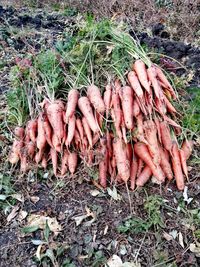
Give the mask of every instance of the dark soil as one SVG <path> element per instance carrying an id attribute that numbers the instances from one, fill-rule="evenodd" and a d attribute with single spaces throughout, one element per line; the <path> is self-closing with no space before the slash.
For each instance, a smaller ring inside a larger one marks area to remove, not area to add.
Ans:
<path id="1" fill-rule="evenodd" d="M 185 226 L 190 218 L 187 212 L 177 210 L 178 206 L 183 204 L 182 194 L 176 191 L 174 184 L 169 185 L 169 191 L 156 185 L 147 186 L 144 190 L 138 190 L 130 194 L 133 208 L 133 216 L 142 218 L 145 222 L 147 215 L 143 205 L 147 195 L 161 195 L 167 205 L 162 205 L 161 214 L 164 223 L 164 227 L 153 227 L 145 234 L 136 234 L 132 233 L 124 234 L 118 232 L 116 228 L 126 220 L 130 215 L 129 201 L 125 188 L 120 187 L 120 193 L 122 200 L 115 201 L 105 192 L 93 198 L 90 192 L 95 187 L 85 180 L 80 184 L 66 184 L 67 178 L 62 188 L 53 190 L 57 181 L 49 183 L 43 181 L 35 183 L 28 182 L 26 176 L 22 179 L 16 179 L 15 190 L 23 194 L 25 199 L 23 203 L 17 202 L 20 209 L 32 214 L 46 215 L 52 217 L 56 217 L 63 230 L 57 237 L 50 235 L 49 247 L 55 248 L 66 243 L 68 247 L 62 257 L 57 257 L 58 266 L 62 266 L 63 258 L 69 258 L 77 267 L 86 266 L 100 266 L 94 264 L 99 251 L 107 258 L 117 253 L 124 261 L 138 259 L 142 266 L 171 266 L 167 263 L 176 262 L 177 266 L 200 266 L 200 260 L 189 250 L 189 245 L 194 242 L 192 229 Z M 43 10 L 35 10 L 33 15 L 27 8 L 18 10 L 11 7 L 4 8 L 0 5 L 0 53 L 1 57 L 0 70 L 0 93 L 7 91 L 10 87 L 8 76 L 9 71 L 17 56 L 29 53 L 33 54 L 43 49 L 53 47 L 56 41 L 63 33 L 67 27 L 75 22 L 75 16 L 66 16 L 57 12 L 50 13 Z M 18 216 L 8 224 L 4 212 L 0 210 L 0 267 L 12 266 L 29 267 L 52 265 L 40 265 L 34 261 L 37 246 L 32 243 L 32 239 L 44 239 L 43 233 L 40 229 L 34 233 L 26 235 L 22 234 L 21 230 L 26 224 L 26 220 L 19 221 Z M 182 62 L 189 70 L 194 72 L 193 78 L 190 82 L 190 86 L 200 87 L 200 48 L 181 42 L 171 40 L 170 35 L 162 24 L 155 24 L 152 28 L 153 38 L 144 32 L 136 34 L 141 43 L 156 51 L 174 58 Z M 197 182 L 199 177 L 199 169 L 191 170 L 191 179 L 189 186 L 190 197 L 194 199 L 192 203 L 184 206 L 184 210 L 193 210 L 198 208 L 200 203 L 200 186 Z M 96 219 L 89 227 L 85 223 L 92 219 L 90 217 L 76 227 L 74 217 L 85 214 L 85 206 L 96 214 Z M 171 60 L 163 59 L 162 63 L 165 68 L 170 69 L 180 75 L 185 74 L 185 70 Z M 184 238 L 184 249 L 177 238 L 167 241 L 163 236 L 164 231 L 168 233 L 174 230 L 181 232 Z M 31 196 L 38 197 L 39 201 L 35 203 L 31 200 Z M 166 261 L 166 264 L 158 264 Z"/>

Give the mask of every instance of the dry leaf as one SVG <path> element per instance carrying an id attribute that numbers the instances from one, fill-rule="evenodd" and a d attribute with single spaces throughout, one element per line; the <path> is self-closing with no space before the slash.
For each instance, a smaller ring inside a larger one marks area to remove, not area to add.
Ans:
<path id="1" fill-rule="evenodd" d="M 115 255 L 114 255 L 107 261 L 107 265 L 104 266 L 115 267 L 122 267 L 122 263 L 123 265 L 121 258 L 119 256 Z"/>
<path id="2" fill-rule="evenodd" d="M 181 232 L 180 231 L 178 235 L 179 243 L 182 247 L 183 249 L 185 247 L 183 241 L 183 236 Z"/>
<path id="3" fill-rule="evenodd" d="M 197 242 L 197 244 L 191 243 L 189 249 L 190 247 L 190 251 L 194 253 L 196 257 L 200 257 L 200 243 Z"/>
<path id="4" fill-rule="evenodd" d="M 164 231 L 163 236 L 167 241 L 171 241 L 173 238 L 171 235 L 165 232 Z"/>
<path id="5" fill-rule="evenodd" d="M 75 220 L 76 224 L 76 226 L 79 226 L 83 221 L 85 219 L 89 217 L 92 217 L 92 221 L 91 219 L 90 221 L 85 223 L 86 226 L 90 226 L 96 219 L 96 217 L 94 213 L 95 212 L 90 211 L 90 209 L 86 207 L 85 210 L 86 208 L 86 213 L 85 215 L 77 216 L 73 218 Z"/>
<path id="6" fill-rule="evenodd" d="M 58 222 L 56 218 L 53 218 L 45 216 L 37 215 L 33 214 L 28 217 L 28 227 L 37 226 L 41 229 L 45 229 L 46 224 L 46 220 L 47 221 L 50 231 L 52 231 L 56 236 L 62 229 Z"/>
<path id="7" fill-rule="evenodd" d="M 108 225 L 106 225 L 104 230 L 103 235 L 106 235 L 108 231 Z"/>
<path id="8" fill-rule="evenodd" d="M 41 249 L 43 244 L 41 244 L 37 247 L 36 256 L 40 262 L 41 258 Z"/>
<path id="9" fill-rule="evenodd" d="M 35 205 L 40 199 L 39 197 L 35 196 L 31 196 L 30 199 Z"/>
<path id="10" fill-rule="evenodd" d="M 95 197 L 96 196 L 100 194 L 100 193 L 101 192 L 96 189 L 93 190 L 92 191 L 91 189 L 90 194 Z"/>
<path id="11" fill-rule="evenodd" d="M 11 197 L 18 200 L 18 201 L 23 202 L 24 202 L 24 196 L 21 194 L 15 193 L 17 194 L 12 194 Z"/>
<path id="12" fill-rule="evenodd" d="M 11 213 L 7 216 L 7 222 L 9 222 L 14 218 L 15 218 L 18 213 L 19 207 L 20 206 L 16 206 L 12 209 Z"/>
<path id="13" fill-rule="evenodd" d="M 25 219 L 27 217 L 28 213 L 26 211 L 20 210 L 18 217 L 18 220 L 21 221 Z"/>

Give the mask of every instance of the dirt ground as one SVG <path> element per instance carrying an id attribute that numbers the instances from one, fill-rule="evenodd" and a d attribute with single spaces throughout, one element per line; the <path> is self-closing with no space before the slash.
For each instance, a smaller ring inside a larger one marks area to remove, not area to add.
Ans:
<path id="1" fill-rule="evenodd" d="M 132 262 L 132 266 L 161 266 L 165 267 L 180 266 L 200 266 L 200 208 L 200 173 L 200 165 L 194 162 L 200 151 L 195 147 L 194 156 L 189 164 L 189 175 L 190 179 L 187 185 L 187 192 L 178 192 L 173 181 L 167 186 L 160 186 L 153 184 L 149 184 L 143 188 L 130 193 L 131 204 L 126 189 L 123 185 L 104 191 L 96 188 L 81 164 L 75 176 L 63 179 L 53 177 L 50 170 L 45 173 L 41 170 L 31 171 L 25 176 L 20 175 L 17 169 L 10 169 L 6 160 L 6 156 L 10 142 L 3 126 L 0 130 L 0 150 L 1 154 L 0 163 L 1 167 L 0 176 L 0 267 L 12 266 L 19 267 L 53 266 L 60 267 L 103 266 L 108 259 L 114 255 L 118 255 L 124 262 Z M 67 9 L 67 12 L 55 11 L 55 7 L 39 8 L 0 6 L 0 101 L 1 113 L 5 114 L 5 92 L 10 89 L 9 70 L 15 63 L 16 57 L 22 56 L 28 52 L 36 53 L 40 50 L 53 47 L 58 39 L 62 36 L 68 24 L 74 23 L 77 11 Z M 187 67 L 187 71 L 166 61 L 161 63 L 172 70 L 176 68 L 176 74 L 185 77 L 192 73 L 192 77 L 186 89 L 192 86 L 200 89 L 200 49 L 196 44 L 196 36 L 189 35 L 189 39 L 195 43 L 185 43 L 185 38 L 178 37 L 172 38 L 169 25 L 160 22 L 160 16 L 158 19 L 152 22 L 152 26 L 148 25 L 148 31 L 144 31 L 146 24 L 142 29 L 138 28 L 136 34 L 142 44 L 146 45 L 151 49 L 161 52 L 180 61 Z M 30 221 L 36 214 L 40 224 L 40 229 L 31 228 Z M 52 219 L 52 228 L 48 229 L 41 221 L 43 217 Z M 114 12 L 112 7 L 110 12 Z"/>

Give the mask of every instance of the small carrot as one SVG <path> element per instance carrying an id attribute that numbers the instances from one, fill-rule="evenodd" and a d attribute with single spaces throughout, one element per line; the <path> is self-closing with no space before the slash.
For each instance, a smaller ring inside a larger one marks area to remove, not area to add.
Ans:
<path id="1" fill-rule="evenodd" d="M 41 165 L 43 169 L 47 169 L 47 162 L 48 164 L 47 160 L 47 156 L 44 154 L 41 161 Z"/>
<path id="2" fill-rule="evenodd" d="M 73 116 L 75 112 L 76 107 L 78 102 L 79 93 L 77 89 L 72 89 L 69 91 L 67 104 L 66 115 L 66 123 L 70 122 L 69 121 L 69 118 Z"/>
<path id="3" fill-rule="evenodd" d="M 69 117 L 68 124 L 68 131 L 67 138 L 65 143 L 67 147 L 70 146 L 71 143 L 74 137 L 75 131 L 76 119 L 75 115 L 71 115 L 73 116 Z"/>
<path id="4" fill-rule="evenodd" d="M 8 159 L 11 164 L 16 164 L 19 160 L 21 156 L 21 149 L 22 149 L 24 145 L 22 140 L 17 140 L 15 139 L 12 146 L 11 150 L 9 154 L 9 158 Z"/>
<path id="5" fill-rule="evenodd" d="M 65 149 L 64 148 L 61 164 L 61 176 L 64 176 L 66 174 L 68 167 L 68 151 Z"/>
<path id="6" fill-rule="evenodd" d="M 183 190 L 185 186 L 184 178 L 183 175 L 181 165 L 180 156 L 178 146 L 176 142 L 173 142 L 172 147 L 172 166 L 174 173 L 176 181 L 177 186 L 179 190 Z"/>
<path id="7" fill-rule="evenodd" d="M 90 128 L 94 133 L 98 132 L 98 127 L 94 117 L 92 109 L 88 98 L 86 97 L 80 97 L 78 101 L 78 106 L 80 110 L 86 119 Z"/>
<path id="8" fill-rule="evenodd" d="M 102 114 L 103 114 L 105 110 L 105 106 L 102 98 L 101 95 L 100 91 L 98 87 L 94 85 L 90 85 L 92 86 L 88 86 L 87 91 L 87 95 L 89 99 L 96 111 Z"/>
<path id="9" fill-rule="evenodd" d="M 34 119 L 32 120 L 27 123 L 27 127 L 31 141 L 34 143 L 36 142 L 37 131 L 38 125 L 38 120 L 36 119 Z"/>
<path id="10" fill-rule="evenodd" d="M 143 61 L 139 59 L 137 60 L 136 60 L 133 66 L 133 68 L 135 71 L 137 75 L 140 82 L 145 89 L 149 94 L 150 90 L 150 84 L 148 80 L 146 67 Z"/>
<path id="11" fill-rule="evenodd" d="M 132 128 L 133 130 L 133 92 L 132 88 L 128 86 L 124 86 L 122 89 L 122 106 L 124 121 L 127 129 L 131 130 Z"/>
<path id="12" fill-rule="evenodd" d="M 106 112 L 106 118 L 108 118 L 109 111 L 111 107 L 112 92 L 112 88 L 110 84 L 109 83 L 106 87 L 106 89 L 104 93 L 104 96 L 103 96 Z"/>
<path id="13" fill-rule="evenodd" d="M 128 74 L 128 80 L 131 86 L 138 97 L 139 98 L 141 98 L 142 100 L 144 93 L 143 95 L 143 91 L 138 79 L 138 78 L 135 72 L 134 71 L 130 71 Z"/>
<path id="14" fill-rule="evenodd" d="M 140 158 L 138 158 L 137 164 L 138 162 L 137 173 L 136 177 L 139 177 L 142 171 L 144 164 L 143 160 Z"/>
<path id="15" fill-rule="evenodd" d="M 74 174 L 75 173 L 78 161 L 78 157 L 76 152 L 71 152 L 70 154 L 69 152 L 68 159 L 68 167 L 71 174 Z"/>
<path id="16" fill-rule="evenodd" d="M 43 122 L 43 127 L 45 135 L 46 140 L 48 144 L 52 147 L 53 147 L 52 140 L 52 129 L 48 120 L 48 118 L 46 114 L 43 114 L 42 120 Z"/>
<path id="17" fill-rule="evenodd" d="M 33 159 L 35 152 L 36 148 L 35 144 L 31 141 L 27 144 L 26 143 L 27 153 L 30 159 Z"/>
<path id="18" fill-rule="evenodd" d="M 17 138 L 22 139 L 23 139 L 25 132 L 23 127 L 16 127 L 14 130 L 14 134 Z"/>
<path id="19" fill-rule="evenodd" d="M 164 101 L 168 111 L 169 112 L 173 114 L 173 113 L 177 113 L 176 109 L 174 107 L 165 95 L 164 96 Z"/>
<path id="20" fill-rule="evenodd" d="M 140 108 L 137 102 L 136 97 L 133 102 L 133 116 L 136 117 L 140 114 Z"/>
<path id="21" fill-rule="evenodd" d="M 182 145 L 181 150 L 182 150 L 184 151 L 186 160 L 189 159 L 190 156 L 192 152 L 194 143 L 192 140 L 185 140 Z"/>
<path id="22" fill-rule="evenodd" d="M 85 117 L 82 118 L 82 123 L 84 131 L 88 140 L 90 147 L 92 147 L 93 146 L 92 135 L 90 128 L 87 121 Z"/>
<path id="23" fill-rule="evenodd" d="M 76 121 L 76 127 L 79 133 L 81 140 L 83 139 L 84 133 L 83 126 L 80 118 L 77 118 Z"/>
<path id="24" fill-rule="evenodd" d="M 143 116 L 141 112 L 136 118 L 137 124 L 137 136 L 138 140 L 142 142 L 147 143 L 146 139 L 145 141 L 144 133 L 143 118 Z"/>
<path id="25" fill-rule="evenodd" d="M 147 165 L 146 165 L 143 170 L 139 176 L 136 180 L 136 185 L 140 187 L 144 186 L 145 183 L 149 180 L 152 175 L 152 171 L 150 167 Z"/>
<path id="26" fill-rule="evenodd" d="M 188 170 L 186 160 L 185 154 L 184 150 L 181 150 L 180 148 L 179 153 L 180 159 L 183 172 L 187 178 L 188 180 Z"/>
<path id="27" fill-rule="evenodd" d="M 159 148 L 160 156 L 161 160 L 160 165 L 164 173 L 168 179 L 168 180 L 172 180 L 173 178 L 173 174 L 171 166 L 169 160 L 169 152 L 167 150 L 163 150 L 160 146 Z"/>
<path id="28" fill-rule="evenodd" d="M 40 114 L 38 118 L 38 133 L 36 141 L 37 148 L 40 150 L 43 150 L 46 144 L 46 140 L 45 133 L 43 126 L 43 120 L 42 116 L 44 115 Z"/>
<path id="29" fill-rule="evenodd" d="M 131 143 L 128 143 L 126 146 L 126 153 L 127 157 L 131 164 L 133 156 L 133 151 Z"/>
<path id="30" fill-rule="evenodd" d="M 172 141 L 170 131 L 168 124 L 164 121 L 160 122 L 160 127 L 161 137 L 162 143 L 165 149 L 169 151 L 170 152 L 171 152 L 172 146 Z"/>

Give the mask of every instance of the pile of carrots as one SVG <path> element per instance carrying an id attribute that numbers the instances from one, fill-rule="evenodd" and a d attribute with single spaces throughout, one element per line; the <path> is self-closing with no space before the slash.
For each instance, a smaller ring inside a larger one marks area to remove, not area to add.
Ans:
<path id="1" fill-rule="evenodd" d="M 98 166 L 99 172 L 99 184 L 104 188 L 111 183 L 121 183 L 130 184 L 130 188 L 134 190 L 136 186 L 142 186 L 152 177 L 154 182 L 161 183 L 175 178 L 178 190 L 183 190 L 185 185 L 185 177 L 188 178 L 187 161 L 191 154 L 193 145 L 193 140 L 185 140 L 180 148 L 176 137 L 181 134 L 181 126 L 175 122 L 177 112 L 170 100 L 176 100 L 177 95 L 161 69 L 153 63 L 148 69 L 142 60 L 136 60 L 131 70 L 127 73 L 126 84 L 122 86 L 120 80 L 116 79 L 109 83 L 103 92 L 95 85 L 88 86 L 85 95 L 81 96 L 77 89 L 70 89 L 66 103 L 59 99 L 52 101 L 45 99 L 41 105 L 42 110 L 36 119 L 29 120 L 25 128 L 15 127 L 15 139 L 8 159 L 13 165 L 20 161 L 21 171 L 26 172 L 29 168 L 30 162 L 40 165 L 46 170 L 49 160 L 52 164 L 54 175 L 59 176 L 65 176 L 68 171 L 73 175 L 76 171 L 78 163 L 82 161 L 88 167 Z"/>

